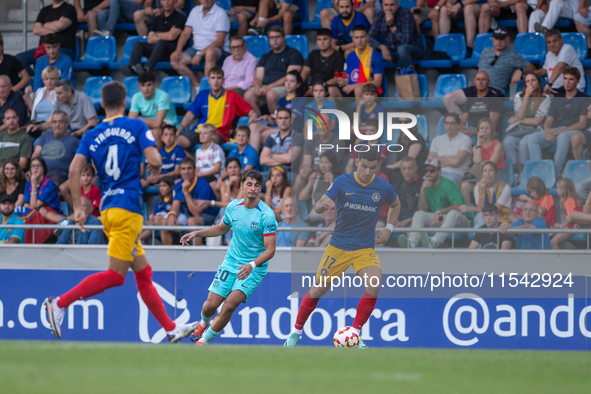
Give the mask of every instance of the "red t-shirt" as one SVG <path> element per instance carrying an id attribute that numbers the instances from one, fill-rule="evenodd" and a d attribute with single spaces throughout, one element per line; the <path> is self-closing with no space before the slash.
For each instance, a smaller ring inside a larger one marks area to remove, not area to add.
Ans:
<path id="1" fill-rule="evenodd" d="M 534 200 L 536 204 L 546 209 L 546 210 L 543 216 L 547 224 L 548 228 L 552 228 L 557 221 L 557 208 L 553 198 L 550 194 L 546 194 L 542 200 Z"/>
<path id="2" fill-rule="evenodd" d="M 576 202 L 575 201 L 572 197 L 568 197 L 565 201 L 563 205 L 567 218 L 570 218 L 572 212 L 578 211 L 581 212 L 583 208 L 582 206 L 577 206 Z M 575 224 L 576 223 L 571 224 L 566 227 L 570 228 L 574 228 Z"/>
<path id="3" fill-rule="evenodd" d="M 101 191 L 97 186 L 93 184 L 87 194 L 84 193 L 84 188 L 85 187 L 81 186 L 81 195 L 85 195 L 89 198 L 94 209 L 92 213 L 93 216 L 98 217 L 100 216 Z"/>
<path id="4" fill-rule="evenodd" d="M 484 148 L 483 144 L 481 147 L 481 155 L 484 160 L 489 160 L 492 155 L 497 144 L 501 144 L 499 143 L 501 142 L 496 139 L 494 139 L 488 148 Z M 503 152 L 496 164 L 497 165 L 497 169 L 506 169 L 505 157 Z"/>

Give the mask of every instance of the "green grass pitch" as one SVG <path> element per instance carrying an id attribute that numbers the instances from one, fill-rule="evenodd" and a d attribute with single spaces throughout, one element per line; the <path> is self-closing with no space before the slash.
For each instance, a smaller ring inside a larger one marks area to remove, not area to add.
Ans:
<path id="1" fill-rule="evenodd" d="M 116 343 L 16 341 L 0 341 L 0 393 L 156 393 L 160 394 L 185 393 L 257 393 L 426 393 L 591 393 L 591 352 L 406 349 L 339 349 L 328 347 L 302 347 L 294 349 L 266 346 L 238 346 L 212 345 L 207 347 Z"/>

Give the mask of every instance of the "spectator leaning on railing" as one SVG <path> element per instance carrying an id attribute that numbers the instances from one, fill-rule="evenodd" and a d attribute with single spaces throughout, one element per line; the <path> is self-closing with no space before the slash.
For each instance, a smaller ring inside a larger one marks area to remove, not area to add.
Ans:
<path id="1" fill-rule="evenodd" d="M 499 231 L 504 235 L 509 228 L 520 229 L 546 229 L 548 228 L 544 219 L 538 216 L 538 207 L 536 203 L 532 201 L 528 201 L 523 208 L 523 218 L 511 224 L 507 222 L 503 223 L 499 226 Z M 551 244 L 549 236 L 546 232 L 545 234 L 516 234 L 515 238 L 517 242 L 517 249 L 551 249 Z"/>
<path id="2" fill-rule="evenodd" d="M 66 229 L 61 234 L 56 244 L 69 244 L 74 243 L 72 238 L 74 238 L 77 245 L 96 244 L 104 244 L 103 230 L 87 230 L 83 232 L 78 230 L 72 230 Z M 101 225 L 102 223 L 99 219 L 92 215 L 93 207 L 89 198 L 83 195 L 81 198 L 81 206 L 86 216 L 86 219 L 84 225 Z M 74 220 L 70 220 L 66 223 L 70 226 L 75 224 Z"/>
<path id="3" fill-rule="evenodd" d="M 511 249 L 513 245 L 513 237 L 505 233 L 498 234 L 497 232 L 493 232 L 489 233 L 475 233 L 474 238 L 469 245 L 469 249 L 476 249 L 480 248 L 485 249 Z M 480 227 L 480 229 L 499 229 L 499 214 L 498 207 L 494 204 L 486 204 L 482 209 L 482 218 L 485 224 Z"/>

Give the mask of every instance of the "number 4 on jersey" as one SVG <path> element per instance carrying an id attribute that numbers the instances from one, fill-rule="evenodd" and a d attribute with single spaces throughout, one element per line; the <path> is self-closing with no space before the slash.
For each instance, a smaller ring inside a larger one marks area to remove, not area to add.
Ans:
<path id="1" fill-rule="evenodd" d="M 115 181 L 118 180 L 121 174 L 118 163 L 118 146 L 114 144 L 109 146 L 107 158 L 105 164 L 105 172 L 108 176 L 112 177 Z"/>

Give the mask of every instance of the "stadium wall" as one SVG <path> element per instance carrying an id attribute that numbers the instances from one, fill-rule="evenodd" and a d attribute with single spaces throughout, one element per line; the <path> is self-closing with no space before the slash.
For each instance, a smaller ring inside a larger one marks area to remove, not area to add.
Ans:
<path id="1" fill-rule="evenodd" d="M 434 252 L 415 250 L 407 251 L 380 249 L 379 254 L 385 274 L 396 277 L 418 274 L 427 286 L 397 293 L 382 291 L 374 312 L 362 333 L 363 340 L 371 347 L 402 347 L 591 350 L 591 310 L 588 294 L 591 277 L 587 254 L 576 251 L 542 252 L 516 250 L 496 252 L 446 250 Z M 0 339 L 52 340 L 42 301 L 46 296 L 60 294 L 91 273 L 105 269 L 106 263 L 106 247 L 74 246 L 3 246 L 0 261 Z M 306 290 L 299 281 L 304 274 L 313 273 L 323 253 L 322 249 L 279 248 L 265 279 L 246 304 L 241 306 L 215 343 L 224 344 L 282 345 L 295 320 L 301 297 Z M 150 342 L 159 344 L 166 336 L 138 296 L 133 274 L 129 273 L 123 286 L 112 289 L 91 299 L 77 302 L 70 307 L 62 326 L 63 340 Z M 154 281 L 170 315 L 182 323 L 198 319 L 207 289 L 224 255 L 224 247 L 184 248 L 145 247 L 154 270 Z M 300 344 L 310 346 L 331 346 L 333 333 L 338 328 L 352 323 L 361 289 L 347 289 L 321 301 L 306 327 Z M 550 288 L 536 289 L 524 286 L 523 275 L 527 269 L 532 276 L 532 266 L 539 273 L 560 274 L 565 278 L 570 272 L 574 286 L 552 279 Z M 433 279 L 443 273 L 450 277 L 448 289 L 437 288 L 432 291 Z M 479 286 L 453 286 L 467 275 L 469 285 L 473 277 L 483 279 Z M 509 285 L 509 273 L 514 273 L 521 284 L 512 289 Z M 499 275 L 503 271 L 505 275 L 503 289 Z M 494 268 L 494 277 L 488 277 Z"/>

